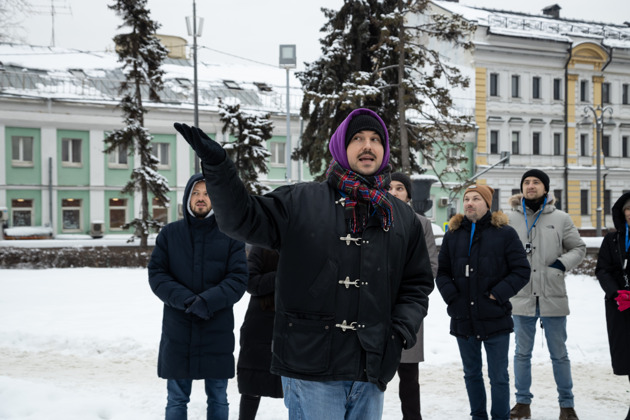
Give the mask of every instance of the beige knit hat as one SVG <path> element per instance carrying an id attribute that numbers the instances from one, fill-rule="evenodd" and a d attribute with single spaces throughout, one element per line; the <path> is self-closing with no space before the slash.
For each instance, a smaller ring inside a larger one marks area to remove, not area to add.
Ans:
<path id="1" fill-rule="evenodd" d="M 492 198 L 495 190 L 491 187 L 486 185 L 471 185 L 465 190 L 464 196 L 470 192 L 476 192 L 480 194 L 486 203 L 489 209 L 491 208 L 492 204 Z"/>

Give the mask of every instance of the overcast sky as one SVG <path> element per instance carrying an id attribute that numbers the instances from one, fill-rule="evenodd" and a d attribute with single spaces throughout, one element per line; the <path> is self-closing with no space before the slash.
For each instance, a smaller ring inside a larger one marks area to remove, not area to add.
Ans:
<path id="1" fill-rule="evenodd" d="M 196 0 L 197 15 L 205 19 L 202 36 L 198 39 L 201 60 L 235 60 L 228 55 L 211 52 L 215 50 L 256 61 L 277 66 L 279 44 L 296 44 L 298 63 L 314 61 L 320 54 L 320 29 L 325 22 L 321 7 L 339 9 L 344 0 Z M 112 39 L 121 20 L 107 6 L 113 0 L 52 0 L 57 11 L 54 17 L 55 46 L 94 51 L 102 51 L 113 47 Z M 556 0 L 562 8 L 561 17 L 619 24 L 630 20 L 630 0 L 601 0 L 597 1 L 573 0 Z M 162 25 L 161 33 L 185 37 L 192 45 L 192 39 L 187 34 L 185 17 L 192 15 L 193 0 L 148 0 L 151 17 Z M 25 40 L 30 44 L 48 46 L 52 40 L 51 0 L 31 0 L 39 12 L 26 17 L 23 22 Z M 460 4 L 538 14 L 544 7 L 554 4 L 554 0 L 533 0 L 511 3 L 504 0 L 461 0 Z"/>

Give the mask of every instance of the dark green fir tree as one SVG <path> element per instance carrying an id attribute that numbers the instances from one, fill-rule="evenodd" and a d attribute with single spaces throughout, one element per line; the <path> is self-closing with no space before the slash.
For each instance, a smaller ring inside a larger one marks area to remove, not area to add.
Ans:
<path id="1" fill-rule="evenodd" d="M 140 247 L 146 247 L 150 231 L 158 231 L 163 224 L 152 217 L 149 211 L 149 193 L 153 196 L 159 204 L 168 207 L 169 201 L 167 194 L 170 190 L 167 179 L 157 172 L 158 159 L 152 153 L 152 136 L 144 125 L 144 117 L 147 112 L 142 101 L 146 99 L 153 102 L 160 102 L 159 92 L 163 89 L 163 71 L 160 67 L 168 53 L 155 35 L 160 24 L 150 19 L 147 0 L 117 0 L 114 4 L 109 6 L 124 21 L 118 28 L 127 28 L 129 32 L 117 35 L 114 39 L 125 78 L 120 87 L 121 100 L 120 107 L 123 113 L 124 127 L 111 132 L 105 140 L 106 148 L 104 153 L 126 153 L 131 157 L 138 155 L 139 166 L 133 169 L 130 180 L 120 192 L 126 194 L 140 193 L 141 203 L 139 216 L 124 224 L 123 229 L 134 229 L 133 240 L 137 235 L 140 239 Z"/>

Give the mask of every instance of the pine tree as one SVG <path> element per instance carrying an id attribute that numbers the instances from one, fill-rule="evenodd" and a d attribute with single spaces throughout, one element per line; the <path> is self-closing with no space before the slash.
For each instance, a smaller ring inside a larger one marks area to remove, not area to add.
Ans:
<path id="1" fill-rule="evenodd" d="M 120 106 L 123 112 L 125 126 L 112 132 L 105 140 L 106 146 L 105 153 L 124 149 L 131 156 L 138 154 L 140 165 L 133 170 L 130 180 L 120 192 L 124 194 L 141 193 L 141 214 L 123 226 L 123 229 L 134 228 L 134 234 L 140 237 L 141 247 L 146 247 L 150 229 L 159 230 L 161 223 L 151 217 L 149 210 L 149 192 L 163 205 L 168 207 L 170 199 L 166 194 L 170 191 L 167 179 L 157 172 L 158 159 L 152 154 L 151 135 L 144 125 L 144 116 L 147 112 L 143 104 L 143 97 L 148 96 L 149 101 L 160 102 L 159 92 L 163 87 L 161 64 L 168 53 L 155 35 L 160 24 L 150 19 L 146 0 L 117 0 L 114 4 L 109 6 L 125 22 L 118 28 L 129 27 L 131 32 L 117 35 L 114 39 L 117 46 L 119 61 L 123 63 L 123 71 L 125 78 L 120 87 L 121 99 Z"/>
<path id="2" fill-rule="evenodd" d="M 241 110 L 239 104 L 229 104 L 219 101 L 219 109 L 220 119 L 224 124 L 222 134 L 227 132 L 236 139 L 222 144 L 222 145 L 236 166 L 240 178 L 244 183 L 247 190 L 253 194 L 261 194 L 266 192 L 270 189 L 258 181 L 259 173 L 268 173 L 266 159 L 271 155 L 265 146 L 265 141 L 272 138 L 273 124 L 270 118 L 270 114 L 250 113 Z"/>
<path id="3" fill-rule="evenodd" d="M 307 65 L 305 71 L 298 74 L 305 91 L 301 114 L 308 122 L 302 137 L 302 146 L 294 154 L 294 158 L 306 159 L 312 173 L 321 173 L 323 164 L 328 160 L 327 143 L 333 132 L 351 110 L 359 107 L 370 108 L 382 116 L 388 125 L 390 135 L 391 163 L 394 168 L 402 167 L 406 173 L 424 173 L 413 151 L 417 152 L 432 166 L 436 160 L 447 160 L 449 165 L 437 175 L 441 179 L 448 173 L 458 172 L 456 163 L 466 158 L 448 155 L 448 149 L 462 149 L 466 146 L 456 139 L 458 134 L 471 128 L 471 118 L 453 113 L 449 87 L 466 87 L 469 81 L 459 73 L 458 69 L 443 62 L 438 51 L 432 50 L 418 40 L 429 38 L 449 43 L 458 48 L 469 49 L 473 45 L 465 39 L 475 28 L 457 16 L 450 20 L 436 15 L 421 24 L 409 25 L 406 17 L 425 14 L 429 0 L 412 1 L 408 0 L 346 0 L 339 11 L 322 9 L 328 21 L 321 30 L 327 34 L 320 42 L 325 53 L 319 60 Z"/>

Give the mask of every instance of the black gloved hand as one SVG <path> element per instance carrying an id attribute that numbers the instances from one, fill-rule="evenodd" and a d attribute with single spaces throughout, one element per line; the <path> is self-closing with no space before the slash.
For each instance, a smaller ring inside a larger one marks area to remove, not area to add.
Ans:
<path id="1" fill-rule="evenodd" d="M 197 297 L 196 295 L 193 295 L 184 300 L 184 305 L 186 309 L 195 301 Z"/>
<path id="2" fill-rule="evenodd" d="M 208 165 L 216 165 L 222 162 L 226 158 L 226 153 L 219 143 L 213 140 L 208 136 L 199 128 L 178 123 L 174 123 L 174 128 L 180 133 L 193 149 L 202 162 Z"/>
<path id="3" fill-rule="evenodd" d="M 210 314 L 205 300 L 199 296 L 196 296 L 194 302 L 186 309 L 185 313 L 191 313 L 195 315 L 204 320 L 210 320 Z"/>
<path id="4" fill-rule="evenodd" d="M 564 272 L 566 271 L 566 269 L 564 265 L 560 260 L 556 259 L 549 267 L 555 268 Z"/>

